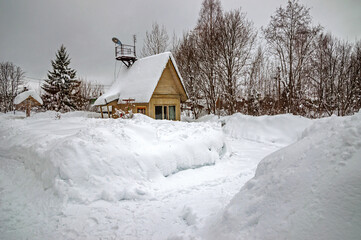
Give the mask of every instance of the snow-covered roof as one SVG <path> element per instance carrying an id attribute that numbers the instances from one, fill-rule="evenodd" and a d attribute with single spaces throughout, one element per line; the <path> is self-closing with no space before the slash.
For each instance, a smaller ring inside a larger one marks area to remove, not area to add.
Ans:
<path id="1" fill-rule="evenodd" d="M 31 96 L 33 98 L 42 105 L 43 103 L 42 99 L 41 98 L 35 91 L 36 90 L 30 90 L 26 91 L 17 95 L 14 100 L 14 104 L 19 104 L 25 100 L 29 97 Z"/>
<path id="2" fill-rule="evenodd" d="M 175 61 L 171 53 L 169 52 L 165 52 L 160 54 L 154 55 L 137 60 L 131 67 L 127 68 L 126 66 L 122 65 L 119 71 L 119 76 L 118 78 L 106 93 L 101 96 L 95 101 L 94 105 L 104 105 L 112 101 L 119 99 L 119 101 L 130 98 L 135 99 L 135 102 L 142 103 L 149 102 L 160 78 L 169 60 L 171 60 L 183 86 L 184 86 L 183 82 Z"/>

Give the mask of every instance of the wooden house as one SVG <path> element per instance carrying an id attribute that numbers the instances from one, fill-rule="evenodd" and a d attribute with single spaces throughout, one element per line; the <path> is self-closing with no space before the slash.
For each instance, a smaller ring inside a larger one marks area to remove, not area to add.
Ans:
<path id="1" fill-rule="evenodd" d="M 14 100 L 14 103 L 17 109 L 25 109 L 26 113 L 26 117 L 30 117 L 30 111 L 32 107 L 36 106 L 40 106 L 44 103 L 43 102 L 40 96 L 33 90 L 27 90 L 17 95 Z"/>
<path id="2" fill-rule="evenodd" d="M 133 113 L 142 113 L 152 118 L 157 119 L 180 120 L 181 110 L 180 104 L 188 99 L 184 84 L 174 59 L 170 52 L 163 53 L 147 57 L 137 60 L 130 66 L 122 65 L 117 79 L 106 93 L 101 96 L 95 101 L 94 105 L 101 107 L 111 107 L 109 114 L 114 114 L 117 108 L 125 111 L 132 110 Z"/>

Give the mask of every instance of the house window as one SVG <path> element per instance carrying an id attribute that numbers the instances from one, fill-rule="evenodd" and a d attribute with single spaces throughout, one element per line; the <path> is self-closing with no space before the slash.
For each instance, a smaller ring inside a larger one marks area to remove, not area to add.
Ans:
<path id="1" fill-rule="evenodd" d="M 169 120 L 176 120 L 175 107 L 176 106 L 169 106 Z"/>
<path id="2" fill-rule="evenodd" d="M 163 119 L 162 116 L 162 106 L 155 106 L 155 119 Z"/>
<path id="3" fill-rule="evenodd" d="M 176 120 L 176 113 L 175 106 L 170 106 L 165 105 L 161 106 L 155 106 L 155 119 L 163 119 Z"/>
<path id="4" fill-rule="evenodd" d="M 146 107 L 137 107 L 137 113 L 146 114 Z"/>
<path id="5" fill-rule="evenodd" d="M 163 119 L 168 119 L 167 108 L 167 106 L 163 106 Z"/>

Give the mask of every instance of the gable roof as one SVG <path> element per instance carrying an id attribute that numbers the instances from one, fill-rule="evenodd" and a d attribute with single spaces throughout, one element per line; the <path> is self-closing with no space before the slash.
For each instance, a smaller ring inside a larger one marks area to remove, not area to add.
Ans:
<path id="1" fill-rule="evenodd" d="M 149 102 L 161 76 L 170 59 L 183 86 L 185 93 L 186 91 L 183 82 L 175 61 L 171 53 L 169 52 L 163 53 L 143 58 L 136 61 L 131 67 L 128 68 L 122 64 L 119 72 L 119 76 L 107 92 L 101 96 L 95 101 L 94 105 L 104 105 L 115 100 L 119 99 L 118 103 L 123 99 L 133 98 L 138 103 L 144 103 Z"/>
<path id="2" fill-rule="evenodd" d="M 40 96 L 33 90 L 30 90 L 23 92 L 17 95 L 14 100 L 14 104 L 17 105 L 21 103 L 30 97 L 31 97 L 41 105 L 43 104 L 43 102 Z"/>

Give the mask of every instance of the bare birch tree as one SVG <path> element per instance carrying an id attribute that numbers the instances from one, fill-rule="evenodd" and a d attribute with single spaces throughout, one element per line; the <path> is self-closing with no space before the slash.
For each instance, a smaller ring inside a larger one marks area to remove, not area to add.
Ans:
<path id="1" fill-rule="evenodd" d="M 309 9 L 302 5 L 296 0 L 289 0 L 286 8 L 279 7 L 273 16 L 271 16 L 271 20 L 268 26 L 263 31 L 266 40 L 272 52 L 278 59 L 280 65 L 281 75 L 281 80 L 284 84 L 287 98 L 287 111 L 296 113 L 298 104 L 294 101 L 298 98 L 303 85 L 302 81 L 305 77 L 304 73 L 305 67 L 310 59 L 312 51 L 312 43 L 321 30 L 321 26 L 311 26 L 312 19 L 309 12 Z"/>
<path id="2" fill-rule="evenodd" d="M 220 81 L 219 81 L 222 92 L 222 96 L 225 101 L 226 110 L 228 114 L 232 114 L 235 112 L 236 104 L 237 89 L 239 88 L 240 75 L 245 74 L 245 68 L 251 59 L 251 51 L 253 48 L 256 37 L 256 32 L 251 21 L 246 19 L 246 14 L 241 12 L 240 10 L 234 10 L 225 13 L 220 26 L 220 36 L 221 40 L 219 44 L 219 50 L 220 58 L 218 62 L 218 71 L 220 75 Z"/>
<path id="3" fill-rule="evenodd" d="M 360 108 L 361 88 L 361 55 L 360 42 L 354 44 L 336 39 L 330 34 L 325 35 L 321 34 L 318 38 L 314 48 L 313 58 L 312 62 L 313 70 L 310 75 L 313 85 L 314 97 L 316 100 L 317 107 L 316 111 L 318 115 L 316 117 L 322 116 L 326 113 L 328 115 L 336 114 L 342 116 L 351 114 Z"/>
<path id="4" fill-rule="evenodd" d="M 359 41 L 355 43 L 352 55 L 351 54 L 350 65 L 350 71 L 351 91 L 352 95 L 350 99 L 351 111 L 351 112 L 355 112 L 359 111 L 360 108 L 361 110 L 361 41 Z"/>
<path id="5" fill-rule="evenodd" d="M 276 114 L 288 112 L 309 117 L 320 117 L 333 114 L 342 115 L 348 115 L 358 111 L 361 107 L 361 42 L 353 43 L 338 40 L 331 35 L 321 33 L 323 27 L 312 25 L 312 19 L 308 8 L 300 4 L 298 0 L 289 0 L 286 6 L 278 8 L 275 12 L 266 28 L 262 29 L 264 39 L 260 38 L 258 51 L 254 51 L 255 39 L 255 31 L 251 24 L 239 10 L 231 11 L 223 14 L 219 0 L 204 0 L 196 27 L 182 39 L 176 53 L 177 61 L 193 106 L 203 105 L 209 113 L 217 113 L 217 107 L 221 106 L 226 114 L 231 114 L 237 111 L 252 115 L 269 114 Z M 262 44 L 263 40 L 267 43 L 267 49 Z"/>
<path id="6" fill-rule="evenodd" d="M 203 2 L 195 32 L 198 36 L 196 45 L 197 49 L 197 57 L 199 62 L 200 76 L 203 82 L 201 86 L 206 102 L 208 113 L 216 113 L 216 103 L 220 90 L 218 82 L 219 81 L 219 77 L 217 73 L 217 67 L 219 59 L 219 51 L 221 36 L 220 28 L 222 21 L 222 12 L 220 0 L 204 0 Z"/>
<path id="7" fill-rule="evenodd" d="M 104 86 L 100 84 L 96 83 L 98 82 L 93 83 L 84 79 L 79 79 L 80 83 L 79 89 L 80 93 L 80 96 L 78 106 L 79 106 L 81 110 L 90 110 L 90 106 L 92 98 L 93 99 L 95 99 L 102 95 L 104 91 Z"/>
<path id="8" fill-rule="evenodd" d="M 0 110 L 4 112 L 5 113 L 9 111 L 12 111 L 14 107 L 13 101 L 16 96 L 18 92 L 18 88 L 23 82 L 24 73 L 21 68 L 17 66 L 10 62 L 2 62 L 4 63 L 0 63 Z"/>
<path id="9" fill-rule="evenodd" d="M 191 32 L 184 34 L 182 40 L 179 45 L 175 53 L 175 57 L 185 85 L 185 87 L 187 90 L 190 105 L 192 113 L 195 118 L 198 118 L 202 110 L 200 106 L 203 97 L 201 89 L 202 80 L 200 78 L 200 72 L 196 46 L 196 41 L 197 35 Z"/>
<path id="10" fill-rule="evenodd" d="M 164 25 L 160 26 L 158 26 L 160 25 L 156 22 L 152 24 L 152 29 L 150 32 L 146 31 L 146 37 L 144 41 L 142 51 L 141 53 L 143 57 L 144 57 L 161 53 L 166 51 L 168 47 L 169 43 L 169 38 L 168 34 Z"/>

